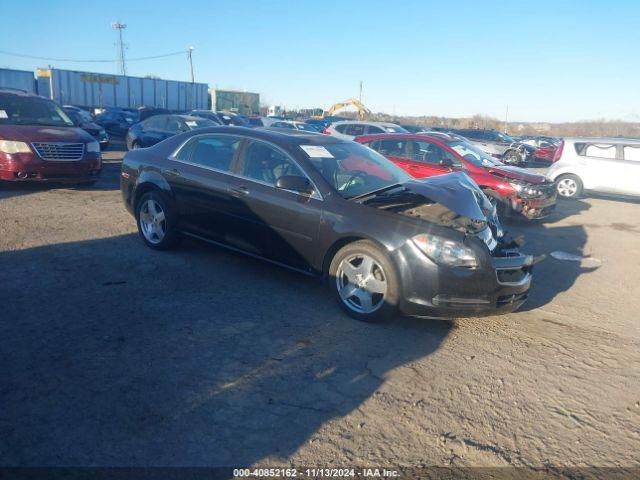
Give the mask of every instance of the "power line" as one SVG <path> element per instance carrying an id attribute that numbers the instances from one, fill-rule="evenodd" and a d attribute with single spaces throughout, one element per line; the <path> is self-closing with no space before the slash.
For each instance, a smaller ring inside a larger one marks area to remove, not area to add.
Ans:
<path id="1" fill-rule="evenodd" d="M 43 57 L 0 50 L 0 54 L 24 58 L 49 61 L 67 62 L 88 63 L 117 63 L 121 62 L 121 59 L 75 59 L 63 58 Z M 181 55 L 189 52 L 181 49 L 181 51 L 143 57 L 131 58 L 126 58 L 126 62 L 147 60 L 167 57 Z"/>

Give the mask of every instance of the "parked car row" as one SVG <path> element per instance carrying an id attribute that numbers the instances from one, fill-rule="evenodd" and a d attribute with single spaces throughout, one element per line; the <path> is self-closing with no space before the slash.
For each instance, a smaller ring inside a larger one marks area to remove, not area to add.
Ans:
<path id="1" fill-rule="evenodd" d="M 459 134 L 429 131 L 414 133 L 391 123 L 334 121 L 323 135 L 309 123 L 270 118 L 268 127 L 222 126 L 209 117 L 149 111 L 134 112 L 147 118 L 128 126 L 126 138 L 130 151 L 124 157 L 121 173 L 121 192 L 127 209 L 134 215 L 142 241 L 152 249 L 171 248 L 184 236 L 197 238 L 326 280 L 340 306 L 354 318 L 374 322 L 401 313 L 446 318 L 512 312 L 527 299 L 536 258 L 519 252 L 521 241 L 509 238 L 503 229 L 499 217 L 515 215 L 530 219 L 542 218 L 554 209 L 556 194 L 573 199 L 585 190 L 639 194 L 640 140 L 571 138 L 559 143 L 548 177 L 502 163 Z M 74 108 L 64 109 L 49 99 L 16 91 L 0 91 L 0 180 L 94 183 L 101 173 L 101 152 L 90 121 Z"/>
<path id="2" fill-rule="evenodd" d="M 415 178 L 425 178 L 458 171 L 466 172 L 498 208 L 502 216 L 521 216 L 528 219 L 543 218 L 552 212 L 555 207 L 556 193 L 554 184 L 545 177 L 521 168 L 506 165 L 482 151 L 463 139 L 442 133 L 404 134 L 396 134 L 368 135 L 357 137 L 356 141 L 366 145 L 380 153 Z"/>

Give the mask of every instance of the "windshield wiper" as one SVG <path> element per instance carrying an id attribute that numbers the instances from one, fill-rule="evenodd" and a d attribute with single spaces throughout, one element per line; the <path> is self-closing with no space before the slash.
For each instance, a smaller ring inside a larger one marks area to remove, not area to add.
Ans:
<path id="1" fill-rule="evenodd" d="M 361 194 L 349 197 L 347 197 L 348 200 L 352 200 L 361 199 L 369 196 L 374 195 L 381 193 L 385 191 L 391 190 L 402 186 L 402 184 L 392 184 L 378 189 Z"/>

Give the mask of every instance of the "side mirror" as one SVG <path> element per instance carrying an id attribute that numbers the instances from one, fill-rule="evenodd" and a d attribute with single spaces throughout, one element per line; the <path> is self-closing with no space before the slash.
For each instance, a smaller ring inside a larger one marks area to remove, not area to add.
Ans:
<path id="1" fill-rule="evenodd" d="M 301 176 L 289 175 L 285 175 L 278 178 L 276 182 L 276 187 L 284 190 L 288 190 L 300 193 L 306 195 L 310 195 L 314 192 L 310 182 L 307 178 Z"/>
<path id="2" fill-rule="evenodd" d="M 453 166 L 453 162 L 450 159 L 446 158 L 441 158 L 439 162 L 439 165 L 447 167 L 451 167 Z"/>

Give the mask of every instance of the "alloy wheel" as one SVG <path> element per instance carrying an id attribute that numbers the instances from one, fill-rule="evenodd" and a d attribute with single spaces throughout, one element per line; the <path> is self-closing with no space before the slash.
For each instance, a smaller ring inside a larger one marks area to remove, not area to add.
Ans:
<path id="1" fill-rule="evenodd" d="M 146 240 L 155 245 L 159 244 L 162 241 L 166 234 L 166 220 L 165 213 L 159 203 L 152 199 L 148 199 L 140 208 L 139 219 L 141 229 Z"/>
<path id="2" fill-rule="evenodd" d="M 564 197 L 573 197 L 578 190 L 578 186 L 575 180 L 571 178 L 564 178 L 559 181 L 557 185 L 557 190 L 560 195 Z"/>
<path id="3" fill-rule="evenodd" d="M 364 254 L 354 254 L 342 260 L 336 272 L 336 285 L 340 298 L 345 305 L 354 312 L 367 314 L 375 312 L 384 304 L 386 294 L 388 289 L 387 278 L 380 264 L 371 256 Z"/>

